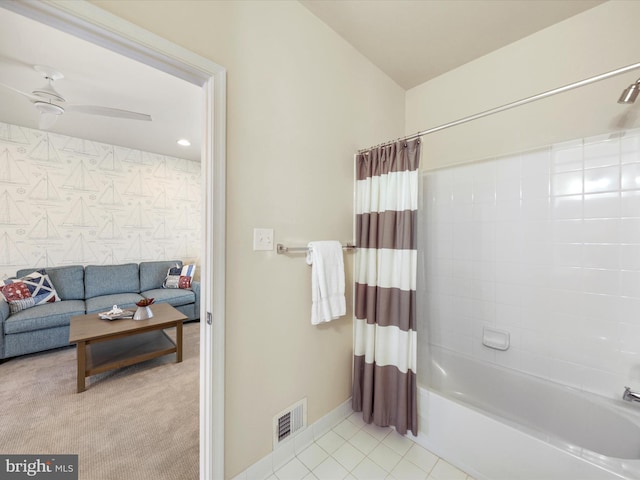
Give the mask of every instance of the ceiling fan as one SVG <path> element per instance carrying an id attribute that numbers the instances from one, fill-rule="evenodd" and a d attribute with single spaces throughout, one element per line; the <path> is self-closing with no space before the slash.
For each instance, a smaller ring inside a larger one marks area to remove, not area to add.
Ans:
<path id="1" fill-rule="evenodd" d="M 45 78 L 47 83 L 44 86 L 29 93 L 24 92 L 8 85 L 0 83 L 0 86 L 9 89 L 22 95 L 28 99 L 36 108 L 40 113 L 39 128 L 45 130 L 49 128 L 54 124 L 58 117 L 66 112 L 71 112 L 145 121 L 151 121 L 152 119 L 150 115 L 130 111 L 107 107 L 92 105 L 69 104 L 66 99 L 54 87 L 54 82 L 63 78 L 64 75 L 51 67 L 36 64 L 33 68 L 37 71 Z"/>

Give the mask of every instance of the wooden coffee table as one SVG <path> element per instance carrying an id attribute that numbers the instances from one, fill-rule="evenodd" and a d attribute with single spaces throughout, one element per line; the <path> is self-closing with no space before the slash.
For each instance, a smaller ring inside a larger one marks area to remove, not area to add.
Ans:
<path id="1" fill-rule="evenodd" d="M 154 317 L 143 320 L 122 319 L 109 321 L 100 319 L 97 313 L 75 316 L 70 319 L 70 328 L 69 343 L 77 343 L 77 393 L 85 391 L 85 379 L 92 375 L 138 363 L 161 356 L 176 353 L 176 363 L 182 362 L 183 322 L 187 317 L 170 305 L 165 303 L 150 305 Z M 163 330 L 176 326 L 176 339 L 175 344 Z"/>

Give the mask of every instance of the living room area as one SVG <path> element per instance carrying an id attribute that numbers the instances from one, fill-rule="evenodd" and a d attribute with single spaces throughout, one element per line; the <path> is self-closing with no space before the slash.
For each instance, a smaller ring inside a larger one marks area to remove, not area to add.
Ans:
<path id="1" fill-rule="evenodd" d="M 199 322 L 190 322 L 184 325 L 183 360 L 179 363 L 170 355 L 93 376 L 88 381 L 88 388 L 82 393 L 76 393 L 76 349 L 69 347 L 14 358 L 1 365 L 2 381 L 0 396 L 3 406 L 1 415 L 0 442 L 3 446 L 3 453 L 19 455 L 41 453 L 78 455 L 80 479 L 177 479 L 198 479 L 199 423 Z M 175 329 L 166 331 L 175 341 Z"/>
<path id="2" fill-rule="evenodd" d="M 84 303 L 103 295 L 105 301 L 124 294 L 140 296 L 144 289 L 143 265 L 157 266 L 153 284 L 147 284 L 157 306 L 169 302 L 179 311 L 186 311 L 180 337 L 178 327 L 163 330 L 173 343 L 181 343 L 181 361 L 177 361 L 178 352 L 89 376 L 86 391 L 77 393 L 77 349 L 68 342 L 69 315 L 60 314 L 51 327 L 66 331 L 67 346 L 42 342 L 46 326 L 39 317 L 14 325 L 16 335 L 23 335 L 18 350 L 0 349 L 1 388 L 0 441 L 3 454 L 77 454 L 82 478 L 198 478 L 199 461 L 199 364 L 200 360 L 199 285 L 201 261 L 201 115 L 197 115 L 202 93 L 199 87 L 6 10 L 0 8 L 2 83 L 19 91 L 1 88 L 0 141 L 0 242 L 0 285 L 44 275 L 53 290 L 45 304 L 15 306 L 15 315 L 51 305 L 51 299 Z M 69 111 L 56 115 L 55 124 L 43 129 L 43 116 L 20 91 L 29 95 L 46 84 L 75 104 L 101 105 L 151 114 L 151 122 Z M 162 297 L 161 290 L 175 264 L 192 267 L 190 283 L 169 293 L 189 293 L 193 299 L 184 302 Z M 110 277 L 105 291 L 91 291 L 87 265 Z M 71 295 L 72 281 L 46 271 L 55 272 L 82 271 L 82 293 Z M 175 145 L 182 136 L 191 140 L 191 147 Z M 3 314 L 2 335 L 10 334 Z M 137 308 L 120 297 L 130 311 Z M 108 302 L 99 311 L 110 310 L 113 305 Z M 120 273 L 123 266 L 130 270 L 126 275 Z M 85 311 L 97 317 L 96 310 Z"/>

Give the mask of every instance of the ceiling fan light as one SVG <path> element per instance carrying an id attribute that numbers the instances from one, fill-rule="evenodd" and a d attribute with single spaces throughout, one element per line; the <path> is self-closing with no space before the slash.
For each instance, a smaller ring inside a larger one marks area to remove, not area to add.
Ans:
<path id="1" fill-rule="evenodd" d="M 34 102 L 36 109 L 42 114 L 49 114 L 60 115 L 64 113 L 64 109 L 57 105 L 51 103 L 45 102 Z"/>
<path id="2" fill-rule="evenodd" d="M 51 113 L 42 113 L 39 117 L 38 128 L 41 130 L 47 130 L 55 124 L 58 118 L 58 115 Z"/>

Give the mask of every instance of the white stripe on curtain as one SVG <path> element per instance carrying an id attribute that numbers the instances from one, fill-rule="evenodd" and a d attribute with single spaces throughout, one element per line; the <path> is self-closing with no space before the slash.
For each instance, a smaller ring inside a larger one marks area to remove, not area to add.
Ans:
<path id="1" fill-rule="evenodd" d="M 417 357 L 417 332 L 412 330 L 404 331 L 395 326 L 380 326 L 376 324 L 368 324 L 366 319 L 355 319 L 355 328 L 354 353 L 358 356 L 364 355 L 367 363 L 374 363 L 378 366 L 385 366 L 392 365 L 396 367 L 404 374 L 409 370 L 416 371 Z"/>
<path id="2" fill-rule="evenodd" d="M 356 214 L 376 212 L 381 212 L 389 210 L 400 211 L 418 209 L 418 189 L 419 177 L 417 171 L 401 171 L 368 178 L 364 180 L 358 180 L 356 183 Z M 410 196 L 401 195 L 397 192 L 410 192 Z"/>
<path id="3" fill-rule="evenodd" d="M 357 283 L 386 288 L 396 288 L 407 291 L 412 290 L 416 290 L 417 266 L 417 250 L 373 249 L 363 248 L 359 248 L 358 251 L 359 258 L 357 263 L 355 277 Z"/>

